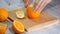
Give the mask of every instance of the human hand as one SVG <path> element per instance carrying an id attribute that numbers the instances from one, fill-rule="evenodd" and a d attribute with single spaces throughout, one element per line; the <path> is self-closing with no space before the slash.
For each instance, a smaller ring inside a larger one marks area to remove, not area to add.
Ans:
<path id="1" fill-rule="evenodd" d="M 31 5 L 29 4 L 33 1 L 31 0 L 23 0 L 26 8 L 28 5 Z"/>
<path id="2" fill-rule="evenodd" d="M 36 0 L 35 5 L 34 3 L 33 9 L 34 11 L 38 11 L 41 12 L 47 4 L 51 2 L 51 0 Z"/>

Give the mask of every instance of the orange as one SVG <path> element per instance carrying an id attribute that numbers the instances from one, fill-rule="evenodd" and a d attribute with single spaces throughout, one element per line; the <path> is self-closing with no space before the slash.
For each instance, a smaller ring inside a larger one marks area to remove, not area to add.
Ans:
<path id="1" fill-rule="evenodd" d="M 26 10 L 27 10 L 27 16 L 30 18 L 38 18 L 40 16 L 40 12 L 36 13 L 32 10 L 32 7 L 34 6 L 28 6 Z"/>
<path id="2" fill-rule="evenodd" d="M 0 21 L 5 21 L 8 17 L 8 11 L 4 8 L 0 8 Z"/>
<path id="3" fill-rule="evenodd" d="M 12 24 L 12 29 L 15 33 L 19 33 L 24 32 L 24 25 L 20 22 L 15 20 Z"/>
<path id="4" fill-rule="evenodd" d="M 7 24 L 4 24 L 0 23 L 0 34 L 4 34 L 5 33 L 7 28 Z"/>

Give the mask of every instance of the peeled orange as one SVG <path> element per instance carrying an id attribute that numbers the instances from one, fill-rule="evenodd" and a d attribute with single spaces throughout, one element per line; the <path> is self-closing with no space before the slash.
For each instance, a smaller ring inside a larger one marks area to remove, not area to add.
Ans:
<path id="1" fill-rule="evenodd" d="M 24 16 L 25 16 L 23 11 L 16 11 L 16 14 L 18 18 L 24 18 Z"/>
<path id="2" fill-rule="evenodd" d="M 40 16 L 40 12 L 36 13 L 34 12 L 32 8 L 33 8 L 32 4 L 31 6 L 28 6 L 26 10 L 27 10 L 27 16 L 30 18 L 38 18 Z"/>
<path id="3" fill-rule="evenodd" d="M 0 21 L 5 21 L 8 17 L 8 11 L 4 8 L 0 8 Z"/>
<path id="4" fill-rule="evenodd" d="M 22 23 L 18 21 L 15 20 L 12 24 L 12 29 L 15 33 L 19 33 L 24 32 L 24 27 Z"/>
<path id="5" fill-rule="evenodd" d="M 4 24 L 0 23 L 0 34 L 4 34 L 5 33 L 7 28 L 7 24 Z"/>

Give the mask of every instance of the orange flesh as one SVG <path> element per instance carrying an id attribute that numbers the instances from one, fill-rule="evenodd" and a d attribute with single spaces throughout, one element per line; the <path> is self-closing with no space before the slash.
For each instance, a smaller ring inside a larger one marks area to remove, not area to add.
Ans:
<path id="1" fill-rule="evenodd" d="M 18 29 L 23 30 L 23 26 L 22 28 L 21 24 L 19 24 L 18 22 L 14 24 L 16 24 L 15 27 L 16 25 Z"/>
<path id="2" fill-rule="evenodd" d="M 32 10 L 32 7 L 28 6 L 26 10 L 27 10 L 27 16 L 30 18 L 38 18 L 40 16 L 40 12 L 36 13 Z"/>
<path id="3" fill-rule="evenodd" d="M 24 31 L 24 27 L 22 23 L 15 21 L 12 23 L 12 28 L 15 33 L 19 33 Z"/>
<path id="4" fill-rule="evenodd" d="M 7 26 L 6 24 L 1 24 L 0 22 L 0 34 L 2 34 L 6 32 Z"/>

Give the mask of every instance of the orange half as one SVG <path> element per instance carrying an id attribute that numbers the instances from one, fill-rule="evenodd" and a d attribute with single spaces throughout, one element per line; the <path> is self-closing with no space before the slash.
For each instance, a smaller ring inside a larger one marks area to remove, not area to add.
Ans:
<path id="1" fill-rule="evenodd" d="M 15 33 L 19 33 L 24 32 L 24 26 L 21 22 L 17 21 L 14 21 L 12 24 L 12 28 Z"/>
<path id="2" fill-rule="evenodd" d="M 31 5 L 29 6 L 28 6 L 26 10 L 27 10 L 27 16 L 30 18 L 38 18 L 40 16 L 40 12 L 36 13 L 34 12 L 32 8 L 34 7 Z"/>
<path id="3" fill-rule="evenodd" d="M 5 33 L 7 28 L 7 24 L 4 24 L 0 23 L 0 34 L 4 34 Z"/>

